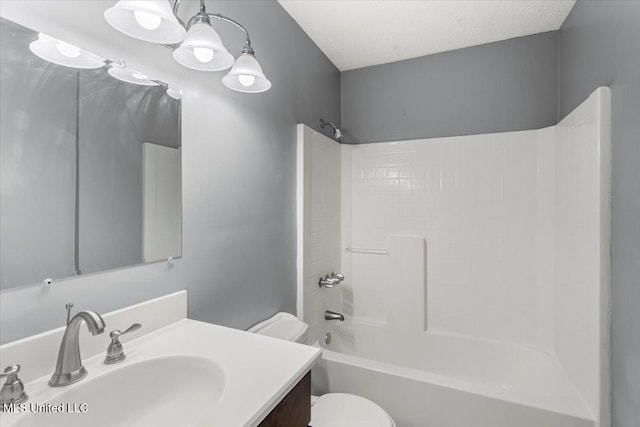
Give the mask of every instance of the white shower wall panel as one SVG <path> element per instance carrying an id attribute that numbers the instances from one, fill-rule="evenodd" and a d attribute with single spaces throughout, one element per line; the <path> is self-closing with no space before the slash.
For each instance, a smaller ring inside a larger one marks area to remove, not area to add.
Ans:
<path id="1" fill-rule="evenodd" d="M 363 248 L 386 249 L 391 235 L 416 235 L 425 237 L 427 242 L 428 327 L 437 330 L 550 348 L 553 311 L 552 269 L 539 269 L 554 257 L 548 249 L 552 244 L 551 216 L 553 203 L 553 176 L 539 172 L 550 167 L 554 134 L 547 130 L 541 130 L 349 146 L 342 146 L 343 154 L 349 153 L 352 161 L 343 163 L 343 177 L 351 177 L 350 194 L 342 198 L 351 200 L 351 211 L 342 218 L 350 224 L 351 236 L 343 235 L 344 245 Z M 343 255 L 343 266 L 351 262 L 351 280 L 346 282 L 344 298 L 354 320 L 383 325 L 387 320 L 386 303 L 393 279 L 389 277 L 386 258 L 379 255 Z"/>
<path id="2" fill-rule="evenodd" d="M 342 291 L 339 287 L 332 289 L 319 288 L 318 283 L 320 278 L 335 272 L 340 272 L 341 218 L 341 160 L 340 145 L 327 137 L 303 125 L 298 125 L 298 144 L 297 148 L 298 164 L 297 190 L 298 248 L 297 272 L 298 276 L 298 293 L 297 312 L 299 318 L 310 325 L 308 336 L 309 340 L 317 340 L 320 334 L 325 310 L 340 311 Z"/>
<path id="3" fill-rule="evenodd" d="M 609 316 L 610 260 L 610 166 L 611 146 L 610 91 L 606 88 L 600 88 L 556 126 L 557 137 L 555 146 L 557 167 L 555 200 L 556 204 L 555 314 L 555 337 L 554 346 L 556 355 L 566 369 L 569 376 L 600 420 L 605 424 L 610 415 L 609 396 L 605 391 L 609 390 Z"/>
<path id="4" fill-rule="evenodd" d="M 511 426 L 516 416 L 520 425 L 610 426 L 609 337 L 610 249 L 610 89 L 601 87 L 556 126 L 538 130 L 360 145 L 339 145 L 303 126 L 299 128 L 299 195 L 299 273 L 304 272 L 299 313 L 311 325 L 312 341 L 330 332 L 334 339 L 324 348 L 323 363 L 314 370 L 316 392 L 350 392 L 373 399 L 391 413 L 399 426 L 448 425 Z M 346 276 L 344 283 L 333 289 L 317 289 L 318 278 L 338 267 Z M 323 309 L 341 310 L 346 322 L 324 321 Z M 386 254 L 351 253 L 346 248 L 386 250 Z M 396 394 L 397 387 L 413 389 L 415 393 Z M 336 219 L 330 205 L 339 206 L 340 218 Z M 452 389 L 470 394 L 454 398 Z M 342 243 L 335 245 L 338 229 Z M 471 411 L 455 411 L 462 406 Z"/>

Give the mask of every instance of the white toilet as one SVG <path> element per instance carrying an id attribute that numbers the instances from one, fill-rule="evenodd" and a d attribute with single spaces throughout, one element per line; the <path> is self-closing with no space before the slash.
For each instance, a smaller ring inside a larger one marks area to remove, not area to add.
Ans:
<path id="1" fill-rule="evenodd" d="M 352 394 L 340 393 L 329 393 L 319 397 L 313 396 L 312 400 L 311 427 L 395 427 L 394 421 L 381 407 L 367 399 Z M 308 325 L 289 313 L 280 312 L 252 327 L 247 331 L 304 344 L 306 343 Z"/>

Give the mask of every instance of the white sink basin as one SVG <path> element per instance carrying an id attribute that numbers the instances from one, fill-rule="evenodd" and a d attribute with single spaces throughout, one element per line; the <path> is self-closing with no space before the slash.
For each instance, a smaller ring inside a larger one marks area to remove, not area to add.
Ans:
<path id="1" fill-rule="evenodd" d="M 156 426 L 168 425 L 189 427 L 198 425 L 218 400 L 224 388 L 225 380 L 222 370 L 213 362 L 202 357 L 187 355 L 175 355 L 149 359 L 118 368 L 81 382 L 66 389 L 46 403 L 51 404 L 76 405 L 75 410 L 81 410 L 80 404 L 86 404 L 86 412 L 75 413 L 64 412 L 53 416 L 49 413 L 29 413 L 14 425 L 17 427 L 72 427 L 105 425 L 106 420 L 110 426 L 117 427 Z"/>
<path id="2" fill-rule="evenodd" d="M 86 336 L 85 347 L 97 343 L 97 350 L 92 353 L 83 349 L 83 362 L 89 374 L 83 380 L 65 387 L 54 388 L 48 385 L 63 330 L 58 330 L 54 340 L 50 333 L 43 338 L 36 337 L 0 348 L 3 366 L 15 363 L 23 364 L 21 372 L 29 398 L 24 412 L 0 412 L 0 427 L 88 427 L 255 427 L 296 384 L 321 355 L 317 348 L 187 319 L 184 319 L 124 343 L 127 359 L 116 365 L 103 364 L 109 336 Z M 63 404 L 61 413 L 43 412 L 39 407 Z M 33 355 L 45 355 L 42 366 L 33 363 Z M 136 315 L 113 325 L 126 325 L 141 317 Z M 86 404 L 84 413 L 68 412 L 81 409 L 81 404 Z M 36 377 L 27 377 L 33 371 L 42 372 Z"/>

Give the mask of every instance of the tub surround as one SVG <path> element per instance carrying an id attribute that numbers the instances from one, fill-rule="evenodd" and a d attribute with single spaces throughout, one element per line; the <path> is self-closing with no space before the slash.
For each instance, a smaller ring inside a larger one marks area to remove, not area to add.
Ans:
<path id="1" fill-rule="evenodd" d="M 221 392 L 216 394 L 214 404 L 204 410 L 202 420 L 192 425 L 208 425 L 212 422 L 230 426 L 256 426 L 303 379 L 320 355 L 320 351 L 314 348 L 193 320 L 186 318 L 187 306 L 186 292 L 183 291 L 103 315 L 108 328 L 103 335 L 91 336 L 85 332 L 81 342 L 81 354 L 89 374 L 84 380 L 66 387 L 52 389 L 47 384 L 64 329 L 60 328 L 4 345 L 0 347 L 0 362 L 2 366 L 19 363 L 22 367 L 20 376 L 23 380 L 31 403 L 55 402 L 59 394 L 71 390 L 70 396 L 87 390 L 99 393 L 107 391 L 96 390 L 97 381 L 109 382 L 108 376 L 120 369 L 129 369 L 133 372 L 149 362 L 164 366 L 161 362 L 176 358 L 199 360 L 214 364 L 217 377 L 221 378 Z M 108 331 L 125 328 L 135 322 L 143 323 L 142 329 L 121 338 L 128 358 L 116 365 L 104 365 L 103 360 L 109 340 Z M 22 425 L 27 413 L 0 414 L 3 425 Z M 198 363 L 189 362 L 185 368 L 197 376 Z M 85 398 L 97 405 L 101 402 L 89 395 Z M 125 418 L 115 418 L 125 424 L 136 420 Z M 173 426 L 176 420 L 170 417 L 164 422 Z M 77 421 L 83 415 L 75 414 L 73 419 Z M 107 417 L 97 422 L 109 422 Z M 156 376 L 161 377 L 164 373 L 160 370 Z"/>
<path id="2" fill-rule="evenodd" d="M 610 152 L 610 89 L 601 87 L 558 125 L 538 130 L 360 145 L 340 145 L 340 160 L 331 157 L 331 164 L 341 162 L 340 183 L 314 173 L 314 164 L 325 166 L 334 144 L 309 130 L 299 130 L 299 151 L 312 153 L 301 158 L 298 186 L 307 189 L 299 208 L 305 215 L 302 262 L 308 274 L 298 282 L 299 292 L 305 295 L 304 320 L 310 323 L 311 338 L 320 341 L 330 331 L 333 341 L 322 365 L 314 372 L 316 392 L 349 392 L 367 397 L 384 407 L 400 424 L 441 423 L 444 418 L 451 425 L 499 426 L 496 420 L 509 420 L 518 406 L 528 408 L 519 418 L 519 425 L 579 425 L 605 427 L 609 425 Z M 466 421 L 436 404 L 425 404 L 421 394 L 430 395 L 445 386 L 471 395 L 458 394 L 458 408 L 470 404 Z M 341 222 L 315 220 L 314 191 L 331 201 L 340 194 Z M 346 275 L 344 283 L 332 289 L 317 289 L 317 274 L 336 270 Z M 346 315 L 346 322 L 334 325 L 311 311 L 323 306 Z M 381 390 L 397 389 L 400 380 L 386 378 L 382 373 L 410 378 L 403 400 Z M 492 411 L 482 412 L 483 399 L 502 400 Z M 341 229 L 341 246 L 332 245 L 330 237 Z M 374 253 L 353 253 L 345 248 L 374 249 Z M 350 379 L 345 366 L 356 366 Z"/>

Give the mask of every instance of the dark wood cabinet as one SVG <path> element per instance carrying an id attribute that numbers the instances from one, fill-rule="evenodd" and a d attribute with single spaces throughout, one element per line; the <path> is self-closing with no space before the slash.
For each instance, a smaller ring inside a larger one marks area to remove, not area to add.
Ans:
<path id="1" fill-rule="evenodd" d="M 259 427 L 308 427 L 311 417 L 311 407 L 310 403 L 311 389 L 311 376 L 309 371 L 304 377 L 280 402 L 260 424 Z"/>

